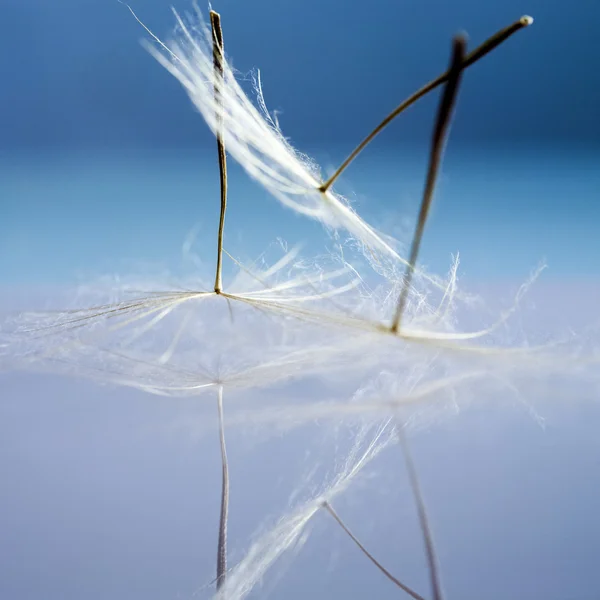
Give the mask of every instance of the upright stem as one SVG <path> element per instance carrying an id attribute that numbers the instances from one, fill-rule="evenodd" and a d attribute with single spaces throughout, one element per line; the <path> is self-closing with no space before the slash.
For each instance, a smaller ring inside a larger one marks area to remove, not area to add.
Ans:
<path id="1" fill-rule="evenodd" d="M 453 42 L 453 49 L 449 73 L 439 107 L 431 143 L 431 147 L 428 170 L 420 211 L 411 247 L 410 255 L 404 276 L 400 295 L 394 319 L 391 326 L 391 331 L 396 333 L 399 329 L 407 300 L 426 222 L 428 217 L 450 123 L 464 64 L 464 58 L 466 47 L 466 39 L 462 36 L 456 36 Z"/>
<path id="2" fill-rule="evenodd" d="M 405 434 L 403 428 L 397 428 L 398 435 L 405 459 L 405 463 L 408 474 L 410 484 L 414 497 L 417 508 L 419 521 L 423 536 L 427 559 L 433 596 L 433 600 L 443 600 L 443 596 L 440 576 L 438 562 L 435 550 L 435 546 L 417 472 L 410 448 Z"/>
<path id="3" fill-rule="evenodd" d="M 219 164 L 221 201 L 220 219 L 218 233 L 218 248 L 216 273 L 214 291 L 219 295 L 222 290 L 222 264 L 224 225 L 227 201 L 227 172 L 225 146 L 223 141 L 222 128 L 223 117 L 220 110 L 222 106 L 220 86 L 222 86 L 224 81 L 223 73 L 224 49 L 220 15 L 214 11 L 210 11 L 210 15 L 213 43 L 213 58 L 215 78 L 214 91 L 216 109 L 216 134 Z M 218 403 L 219 431 L 222 467 L 222 484 L 218 542 L 217 559 L 217 574 L 216 587 L 219 592 L 225 582 L 227 569 L 227 531 L 229 500 L 229 479 L 228 464 L 224 431 L 223 404 L 223 388 L 219 385 L 218 392 Z"/>
<path id="4" fill-rule="evenodd" d="M 223 139 L 223 121 L 221 95 L 221 90 L 224 80 L 223 74 L 224 52 L 223 39 L 220 19 L 220 15 L 214 11 L 210 11 L 213 45 L 213 58 L 215 79 L 214 88 L 214 93 L 216 108 L 216 134 L 219 162 L 221 207 L 218 234 L 218 247 L 216 273 L 214 291 L 220 295 L 222 288 L 222 265 L 224 225 L 227 202 L 227 175 L 226 154 Z"/>
<path id="5" fill-rule="evenodd" d="M 405 110 L 421 98 L 445 82 L 449 76 L 449 71 L 447 71 L 425 85 L 399 105 L 389 114 L 382 121 L 352 152 L 329 179 L 320 187 L 320 191 L 326 192 L 360 153 L 383 129 Z M 469 67 L 498 46 L 519 30 L 532 24 L 533 20 L 530 16 L 523 16 L 512 24 L 496 33 L 466 56 L 463 68 Z"/>
<path id="6" fill-rule="evenodd" d="M 223 404 L 223 388 L 219 385 L 218 392 L 218 407 L 219 429 L 220 445 L 222 465 L 222 480 L 221 501 L 219 527 L 217 559 L 217 573 L 216 586 L 218 592 L 225 583 L 227 568 L 227 531 L 229 500 L 229 474 L 224 429 Z"/>

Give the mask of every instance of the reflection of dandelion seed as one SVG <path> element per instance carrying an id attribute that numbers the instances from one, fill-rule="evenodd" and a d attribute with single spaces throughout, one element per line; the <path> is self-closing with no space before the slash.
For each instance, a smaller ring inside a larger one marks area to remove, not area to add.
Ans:
<path id="1" fill-rule="evenodd" d="M 387 423 L 370 435 L 370 430 L 366 429 L 359 433 L 346 460 L 331 482 L 325 486 L 320 493 L 311 497 L 279 520 L 275 526 L 253 543 L 244 557 L 230 572 L 223 593 L 228 600 L 240 600 L 248 595 L 266 573 L 284 553 L 295 547 L 302 539 L 302 535 L 307 525 L 322 507 L 324 502 L 331 502 L 345 491 L 360 474 L 362 470 L 382 452 L 394 440 L 391 429 Z"/>

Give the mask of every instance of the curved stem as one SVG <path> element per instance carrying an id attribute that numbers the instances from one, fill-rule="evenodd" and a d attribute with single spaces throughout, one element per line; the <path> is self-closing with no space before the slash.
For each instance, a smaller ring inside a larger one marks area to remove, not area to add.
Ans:
<path id="1" fill-rule="evenodd" d="M 329 179 L 318 189 L 325 193 L 367 145 L 390 123 L 400 114 L 421 98 L 445 82 L 450 74 L 448 70 L 413 94 L 394 109 L 352 152 Z M 482 58 L 518 31 L 532 24 L 533 20 L 530 16 L 525 16 L 499 31 L 466 56 L 463 67 L 467 68 Z"/>
<path id="2" fill-rule="evenodd" d="M 326 510 L 327 510 L 345 532 L 372 563 L 390 580 L 396 585 L 408 594 L 415 600 L 424 600 L 423 597 L 404 584 L 395 577 L 382 565 L 374 557 L 364 546 L 345 524 L 341 518 L 333 508 L 329 502 L 324 501 L 321 506 Z"/>

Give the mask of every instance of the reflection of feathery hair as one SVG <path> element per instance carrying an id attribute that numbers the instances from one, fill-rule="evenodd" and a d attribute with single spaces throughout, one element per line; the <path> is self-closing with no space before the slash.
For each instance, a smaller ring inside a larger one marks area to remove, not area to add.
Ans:
<path id="1" fill-rule="evenodd" d="M 301 502 L 277 521 L 275 525 L 258 537 L 241 560 L 228 574 L 227 580 L 222 592 L 228 600 L 243 600 L 261 580 L 270 568 L 286 553 L 302 543 L 306 528 L 315 515 L 323 508 L 345 492 L 354 481 L 359 478 L 363 470 L 394 441 L 394 432 L 388 419 L 381 425 L 374 427 L 364 427 L 359 430 L 349 452 L 340 468 L 321 488 L 317 493 L 312 493 L 305 501 Z"/>

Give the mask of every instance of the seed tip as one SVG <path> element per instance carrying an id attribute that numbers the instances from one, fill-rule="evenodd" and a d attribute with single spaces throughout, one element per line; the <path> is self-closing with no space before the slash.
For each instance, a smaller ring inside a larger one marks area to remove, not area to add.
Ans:
<path id="1" fill-rule="evenodd" d="M 466 52 L 467 44 L 468 40 L 468 36 L 466 32 L 463 31 L 456 34 L 453 39 L 453 44 L 454 52 L 458 52 L 460 55 L 464 55 Z"/>
<path id="2" fill-rule="evenodd" d="M 527 15 L 525 15 L 521 17 L 520 21 L 522 25 L 526 27 L 531 25 L 534 21 L 534 20 L 531 16 Z"/>

